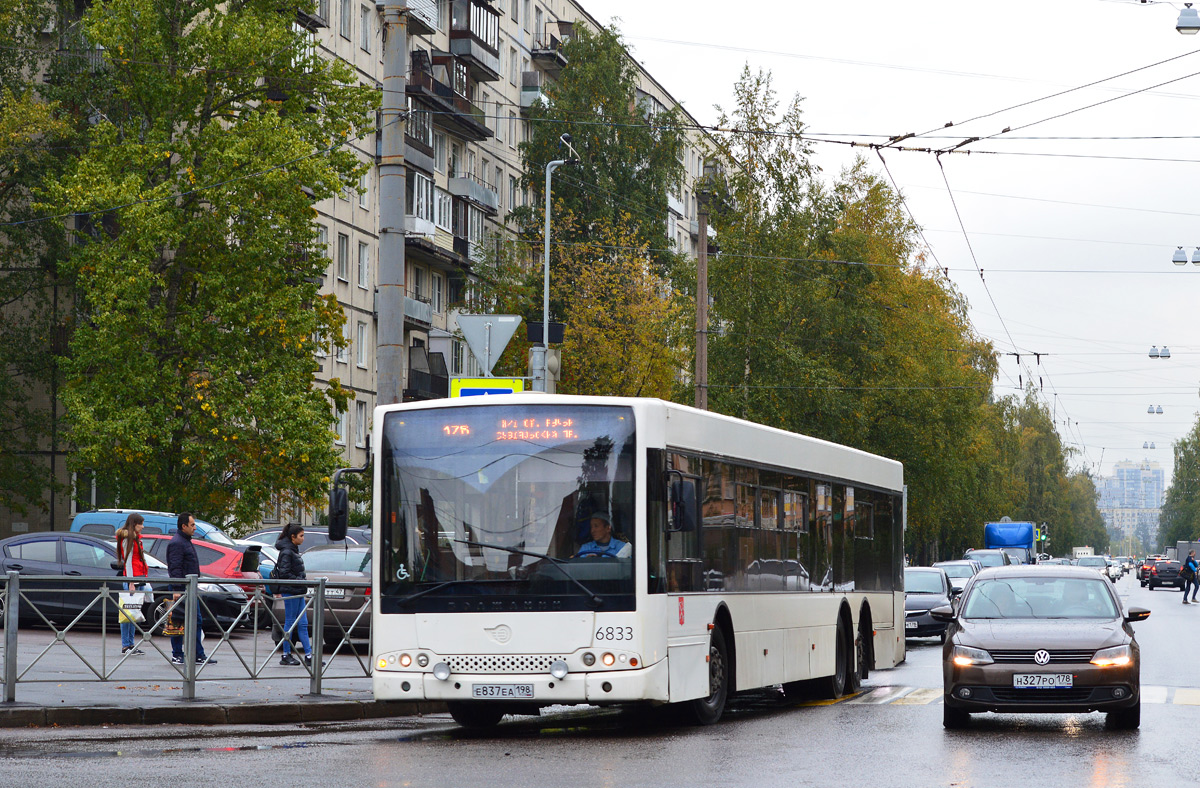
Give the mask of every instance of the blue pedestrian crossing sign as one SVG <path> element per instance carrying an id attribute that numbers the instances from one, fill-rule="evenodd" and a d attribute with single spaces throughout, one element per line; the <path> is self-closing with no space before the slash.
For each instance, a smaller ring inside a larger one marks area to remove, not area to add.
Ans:
<path id="1" fill-rule="evenodd" d="M 521 378 L 509 378 L 485 377 L 483 378 L 452 378 L 450 388 L 450 397 L 457 397 L 478 396 L 524 392 L 525 381 Z"/>

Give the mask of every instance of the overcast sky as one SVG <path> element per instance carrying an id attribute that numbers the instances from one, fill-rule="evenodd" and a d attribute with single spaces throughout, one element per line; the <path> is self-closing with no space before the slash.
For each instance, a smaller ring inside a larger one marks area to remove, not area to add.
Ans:
<path id="1" fill-rule="evenodd" d="M 732 85 L 745 65 L 772 71 L 781 99 L 800 94 L 813 135 L 878 142 L 879 136 L 928 131 L 949 122 L 963 124 L 905 144 L 940 147 L 1014 127 L 1012 132 L 964 147 L 978 153 L 941 157 L 967 233 L 962 232 L 934 155 L 886 152 L 887 162 L 935 256 L 970 303 L 972 324 L 1002 352 L 1021 352 L 1021 362 L 1004 355 L 996 392 L 1015 392 L 1019 375 L 1040 377 L 1064 439 L 1079 449 L 1072 465 L 1108 475 L 1117 460 L 1157 460 L 1170 471 L 1173 441 L 1188 432 L 1200 407 L 1200 266 L 1175 267 L 1170 258 L 1178 245 L 1193 253 L 1200 240 L 1200 39 L 1174 30 L 1181 4 L 1060 0 L 1010 0 L 992 4 L 951 0 L 741 0 L 583 0 L 588 11 L 604 23 L 616 19 L 635 56 L 702 124 L 715 121 L 714 104 L 730 105 Z M 1173 62 L 963 125 L 968 119 L 1183 55 Z M 830 177 L 856 154 L 846 145 L 817 144 L 816 161 Z M 1021 129 L 1015 128 L 1102 101 L 1109 103 Z M 1050 137 L 1188 137 L 1184 139 L 1046 139 Z M 1149 359 L 1151 345 L 1170 347 L 1170 360 Z M 1147 415 L 1147 406 L 1161 406 L 1164 414 Z M 1136 95 L 1124 94 L 1171 82 Z"/>

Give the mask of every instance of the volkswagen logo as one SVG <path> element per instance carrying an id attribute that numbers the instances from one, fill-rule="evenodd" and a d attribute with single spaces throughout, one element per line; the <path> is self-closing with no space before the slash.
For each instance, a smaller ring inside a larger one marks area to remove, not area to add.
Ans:
<path id="1" fill-rule="evenodd" d="M 502 624 L 491 628 L 485 628 L 484 631 L 496 642 L 503 645 L 511 640 L 513 634 L 511 628 L 506 625 Z"/>
<path id="2" fill-rule="evenodd" d="M 1033 657 L 1035 662 L 1039 665 L 1045 665 L 1050 662 L 1051 656 L 1047 650 L 1041 649 L 1036 651 L 1035 650 Z"/>

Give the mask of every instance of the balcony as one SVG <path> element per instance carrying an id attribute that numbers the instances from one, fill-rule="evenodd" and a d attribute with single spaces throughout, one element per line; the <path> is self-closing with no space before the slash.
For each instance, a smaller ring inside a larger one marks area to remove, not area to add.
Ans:
<path id="1" fill-rule="evenodd" d="M 485 111 L 470 102 L 467 98 L 457 93 L 449 86 L 436 79 L 430 72 L 414 68 L 410 73 L 406 88 L 406 94 L 425 97 L 447 114 L 440 114 L 435 116 L 438 125 L 448 127 L 461 136 L 473 141 L 481 141 L 493 136 L 493 132 L 487 127 Z"/>
<path id="2" fill-rule="evenodd" d="M 424 236 L 432 238 L 436 233 L 436 224 L 431 220 L 410 214 L 406 214 L 404 220 L 404 228 L 406 236 Z"/>
<path id="3" fill-rule="evenodd" d="M 562 46 L 571 36 L 573 25 L 569 22 L 563 22 L 552 21 L 546 23 L 539 40 L 535 41 L 531 49 L 531 58 L 549 74 L 556 79 L 568 62 L 562 51 Z"/>
<path id="4" fill-rule="evenodd" d="M 317 0 L 312 9 L 300 8 L 296 10 L 297 24 L 310 32 L 329 27 L 330 0 Z"/>
<path id="5" fill-rule="evenodd" d="M 439 398 L 449 397 L 449 376 L 443 353 L 431 352 L 422 346 L 409 347 L 408 383 L 403 393 L 403 401 L 425 400 Z"/>
<path id="6" fill-rule="evenodd" d="M 538 101 L 545 99 L 542 87 L 542 73 L 538 71 L 523 71 L 521 77 L 520 109 L 525 112 Z"/>
<path id="7" fill-rule="evenodd" d="M 684 204 L 679 196 L 672 194 L 668 194 L 668 209 L 671 214 L 678 218 L 683 218 L 685 215 L 685 208 Z"/>
<path id="8" fill-rule="evenodd" d="M 408 32 L 412 35 L 429 35 L 435 33 L 438 29 L 438 0 L 408 0 L 407 8 L 408 12 Z"/>
<path id="9" fill-rule="evenodd" d="M 414 324 L 418 327 L 422 327 L 429 328 L 432 324 L 433 312 L 431 303 L 427 300 L 421 297 L 415 298 L 409 296 L 405 296 L 405 320 Z"/>
<path id="10" fill-rule="evenodd" d="M 470 69 L 472 78 L 481 82 L 491 82 L 500 80 L 499 35 L 499 14 L 486 0 L 453 0 L 450 38 L 451 52 L 462 60 Z"/>
<path id="11" fill-rule="evenodd" d="M 470 201 L 480 208 L 486 213 L 493 216 L 497 214 L 499 209 L 498 195 L 492 186 L 473 176 L 457 176 L 450 178 L 448 182 L 449 192 L 453 195 Z"/>

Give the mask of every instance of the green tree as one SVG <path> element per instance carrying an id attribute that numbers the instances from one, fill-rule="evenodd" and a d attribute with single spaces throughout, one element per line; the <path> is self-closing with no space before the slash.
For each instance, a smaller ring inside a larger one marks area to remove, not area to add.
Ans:
<path id="1" fill-rule="evenodd" d="M 346 144 L 371 128 L 376 93 L 358 85 L 349 65 L 320 58 L 307 35 L 293 28 L 298 6 L 312 10 L 313 3 L 270 0 L 112 0 L 87 7 L 75 45 L 104 58 L 67 61 L 54 76 L 55 99 L 86 130 L 87 146 L 47 188 L 42 204 L 49 212 L 78 214 L 75 232 L 81 239 L 61 265 L 78 293 L 80 319 L 71 339 L 62 399 L 68 413 L 76 469 L 94 471 L 123 501 L 153 508 L 194 510 L 218 520 L 253 523 L 281 496 L 316 504 L 337 461 L 330 430 L 333 406 L 346 408 L 348 394 L 335 380 L 327 392 L 313 387 L 315 348 L 339 337 L 342 314 L 333 296 L 319 297 L 319 282 L 328 262 L 316 244 L 313 203 L 353 186 L 364 167 Z"/>
<path id="2" fill-rule="evenodd" d="M 1174 444 L 1175 463 L 1173 469 L 1172 482 L 1165 495 L 1160 517 L 1160 524 L 1156 546 L 1174 546 L 1177 541 L 1192 541 L 1200 538 L 1200 418 L 1189 432 Z"/>
<path id="3" fill-rule="evenodd" d="M 4 250 L 0 274 L 0 425 L 0 506 L 23 512 L 30 507 L 47 508 L 56 483 L 46 454 L 62 445 L 53 443 L 52 392 L 57 381 L 56 356 L 63 349 L 56 343 L 58 320 L 56 278 L 53 262 L 66 241 L 61 222 L 37 221 L 39 215 L 31 205 L 35 188 L 61 165 L 68 126 L 56 117 L 57 106 L 46 102 L 39 92 L 39 82 L 30 77 L 38 73 L 41 32 L 54 17 L 54 4 L 46 0 L 13 0 L 0 6 L 0 249 Z"/>
<path id="4" fill-rule="evenodd" d="M 670 255 L 660 251 L 672 247 L 666 229 L 668 195 L 679 188 L 684 168 L 681 161 L 685 139 L 678 110 L 653 106 L 638 90 L 638 70 L 615 28 L 588 29 L 580 24 L 562 50 L 568 62 L 558 79 L 544 86 L 545 99 L 529 108 L 530 136 L 519 147 L 525 169 L 523 183 L 533 197 L 531 205 L 515 215 L 527 238 L 540 237 L 542 230 L 546 163 L 571 155 L 559 140 L 563 133 L 570 134 L 580 162 L 558 169 L 554 175 L 554 197 L 577 220 L 554 239 L 563 242 L 587 240 L 595 230 L 595 223 L 606 219 L 608 226 L 629 226 L 638 246 L 648 248 L 660 262 L 670 262 Z"/>

